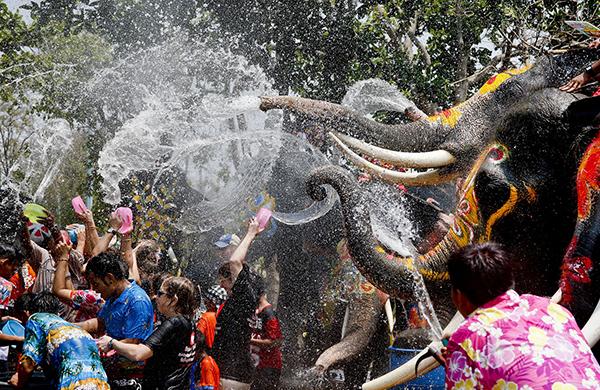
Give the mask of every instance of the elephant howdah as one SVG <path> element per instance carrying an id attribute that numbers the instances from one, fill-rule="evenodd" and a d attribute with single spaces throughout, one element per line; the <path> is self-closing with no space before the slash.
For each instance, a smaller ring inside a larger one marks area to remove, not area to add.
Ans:
<path id="1" fill-rule="evenodd" d="M 371 283 L 392 296 L 405 297 L 413 294 L 413 271 L 419 271 L 430 285 L 447 286 L 446 260 L 452 251 L 469 244 L 491 240 L 504 244 L 517 258 L 517 291 L 549 296 L 557 290 L 563 267 L 563 279 L 568 276 L 570 287 L 584 294 L 566 295 L 564 301 L 582 325 L 589 318 L 600 296 L 593 260 L 595 237 L 581 240 L 582 224 L 593 224 L 595 212 L 577 215 L 576 176 L 581 200 L 595 206 L 597 174 L 591 181 L 587 161 L 596 169 L 596 154 L 589 152 L 577 174 L 583 152 L 595 136 L 596 130 L 566 114 L 572 104 L 587 97 L 558 91 L 557 87 L 581 71 L 599 55 L 597 51 L 584 50 L 553 57 L 541 57 L 534 66 L 500 74 L 491 79 L 469 100 L 436 116 L 401 125 L 382 125 L 337 104 L 292 97 L 263 97 L 261 109 L 283 108 L 310 116 L 330 132 L 334 141 L 353 163 L 384 180 L 412 185 L 438 184 L 457 179 L 457 200 L 448 232 L 432 249 L 414 258 L 400 256 L 380 244 L 373 236 L 367 206 L 355 179 L 342 168 L 332 166 L 315 169 L 307 184 L 308 192 L 315 200 L 323 197 L 320 185 L 331 184 L 339 193 L 352 260 Z M 586 256 L 565 256 L 566 247 L 579 248 L 582 241 L 592 248 Z M 392 164 L 399 168 L 418 168 L 418 172 L 404 172 L 375 164 L 373 159 Z M 449 298 L 440 293 L 434 299 L 439 306 L 450 306 Z M 578 221 L 577 240 L 572 239 Z"/>

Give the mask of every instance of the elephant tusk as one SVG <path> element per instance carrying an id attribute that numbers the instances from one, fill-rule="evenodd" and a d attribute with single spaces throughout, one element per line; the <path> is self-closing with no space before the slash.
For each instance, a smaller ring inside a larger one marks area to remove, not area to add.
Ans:
<path id="1" fill-rule="evenodd" d="M 562 298 L 562 293 L 561 289 L 558 289 L 556 293 L 551 297 L 551 302 L 556 303 L 558 304 Z"/>
<path id="2" fill-rule="evenodd" d="M 600 302 L 599 302 L 587 322 L 582 329 L 582 332 L 590 347 L 593 348 L 597 343 L 600 339 Z"/>
<path id="3" fill-rule="evenodd" d="M 394 324 L 395 326 L 395 320 L 391 304 L 390 299 L 387 299 L 384 306 L 388 324 L 390 334 L 393 334 Z"/>
<path id="4" fill-rule="evenodd" d="M 412 359 L 396 369 L 380 377 L 361 385 L 363 390 L 383 390 L 399 384 L 405 383 L 429 372 L 441 365 L 432 357 L 423 359 L 419 365 L 417 373 L 415 370 L 415 365 L 422 356 L 428 353 L 429 348 L 440 350 L 443 346 L 441 342 L 437 341 L 431 344 Z M 464 318 L 458 311 L 442 332 L 442 337 L 446 337 L 452 334 L 458 327 Z"/>
<path id="5" fill-rule="evenodd" d="M 331 132 L 329 134 L 342 150 L 354 164 L 365 169 L 373 174 L 378 176 L 387 181 L 395 183 L 400 183 L 408 185 L 415 185 L 415 186 L 440 184 L 448 181 L 454 178 L 457 174 L 451 175 L 441 175 L 439 171 L 435 169 L 425 172 L 418 172 L 414 173 L 400 172 L 384 168 L 370 162 L 358 155 L 347 146 Z"/>
<path id="6" fill-rule="evenodd" d="M 443 150 L 437 150 L 429 152 L 421 152 L 415 153 L 394 151 L 374 146 L 350 136 L 345 135 L 337 132 L 332 132 L 334 136 L 338 138 L 348 146 L 357 150 L 371 157 L 406 168 L 437 168 L 446 166 L 454 163 L 456 159 L 450 152 Z"/>

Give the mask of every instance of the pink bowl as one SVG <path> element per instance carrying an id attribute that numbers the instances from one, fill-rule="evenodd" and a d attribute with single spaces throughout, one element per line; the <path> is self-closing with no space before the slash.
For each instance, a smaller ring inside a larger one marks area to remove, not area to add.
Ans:
<path id="1" fill-rule="evenodd" d="M 82 196 L 78 196 L 72 199 L 72 205 L 76 213 L 83 214 L 88 210 L 84 202 L 81 197 Z"/>
<path id="2" fill-rule="evenodd" d="M 263 207 L 257 212 L 256 217 L 258 224 L 259 222 L 259 227 L 260 229 L 264 229 L 268 223 L 272 215 L 272 211 L 267 208 Z"/>
<path id="3" fill-rule="evenodd" d="M 132 215 L 132 210 L 128 207 L 118 207 L 115 212 L 118 217 L 121 220 L 122 224 L 118 231 L 122 234 L 128 233 L 133 230 Z"/>

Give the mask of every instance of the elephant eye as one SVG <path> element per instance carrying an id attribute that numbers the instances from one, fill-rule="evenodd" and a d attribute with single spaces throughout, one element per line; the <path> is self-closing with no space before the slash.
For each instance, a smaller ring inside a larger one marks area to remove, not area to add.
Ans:
<path id="1" fill-rule="evenodd" d="M 489 150 L 488 157 L 493 163 L 497 164 L 505 160 L 508 156 L 508 151 L 505 146 L 497 144 Z"/>

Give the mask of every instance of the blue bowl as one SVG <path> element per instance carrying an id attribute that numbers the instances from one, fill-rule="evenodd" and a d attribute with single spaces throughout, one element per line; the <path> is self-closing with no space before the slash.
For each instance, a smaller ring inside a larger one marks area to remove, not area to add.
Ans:
<path id="1" fill-rule="evenodd" d="M 17 321 L 16 320 L 8 319 L 2 326 L 0 330 L 4 334 L 15 336 L 17 336 L 24 337 L 25 333 L 25 329 L 23 325 Z"/>

